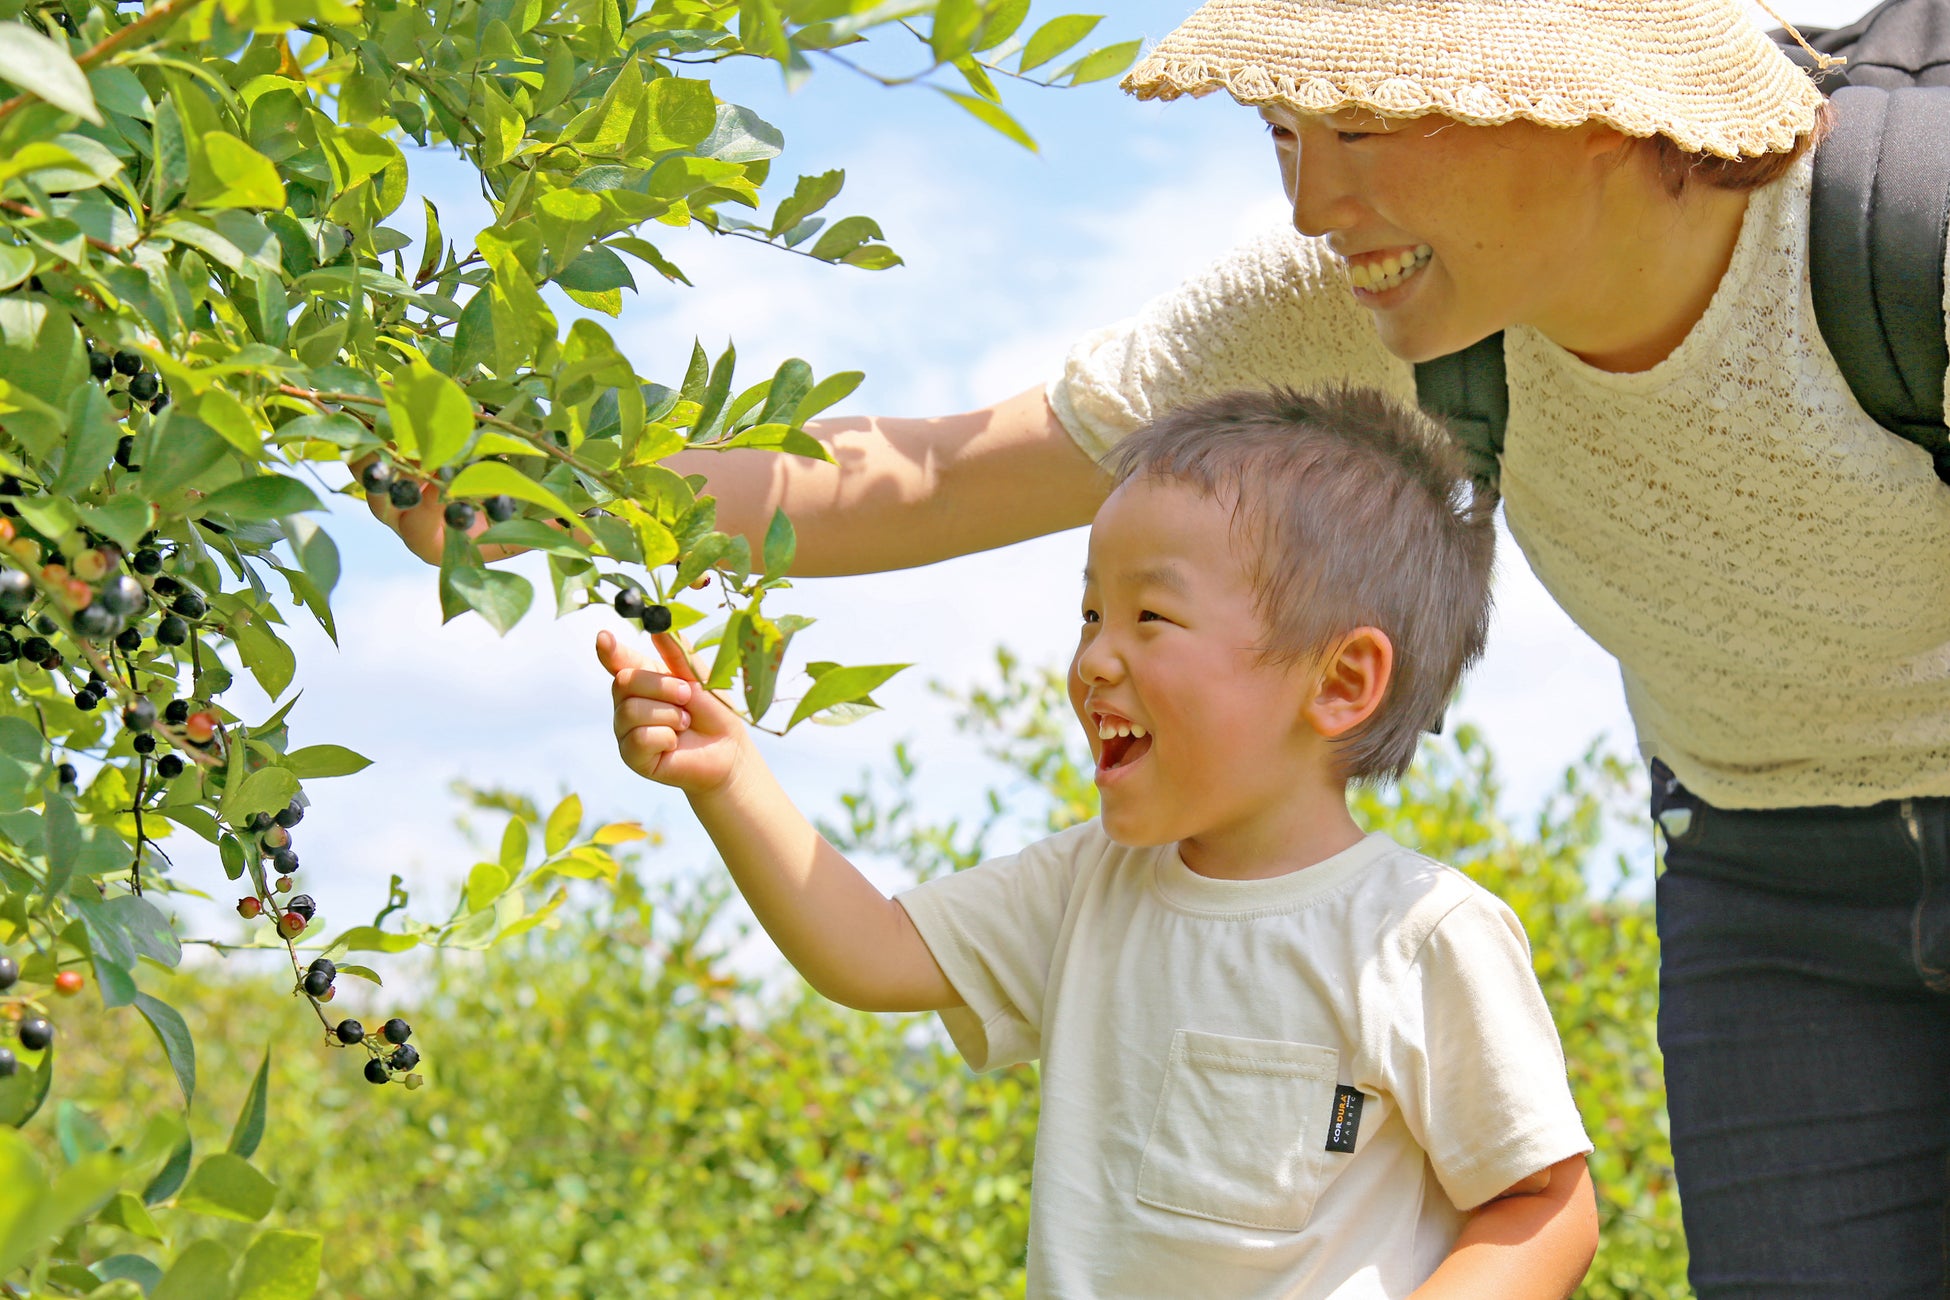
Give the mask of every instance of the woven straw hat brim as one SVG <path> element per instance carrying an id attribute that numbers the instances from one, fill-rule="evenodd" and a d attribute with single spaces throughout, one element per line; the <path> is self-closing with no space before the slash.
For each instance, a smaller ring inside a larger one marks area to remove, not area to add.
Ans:
<path id="1" fill-rule="evenodd" d="M 1121 83 L 1141 100 L 1224 91 L 1246 105 L 1276 104 L 1310 114 L 1359 107 L 1389 118 L 1439 114 L 1467 124 L 1492 125 L 1522 119 L 1557 128 L 1599 121 L 1635 137 L 1668 136 L 1684 150 L 1729 158 L 1787 151 L 1814 128 L 1822 94 L 1746 14 L 1739 0 L 1210 0 L 1144 58 Z"/>

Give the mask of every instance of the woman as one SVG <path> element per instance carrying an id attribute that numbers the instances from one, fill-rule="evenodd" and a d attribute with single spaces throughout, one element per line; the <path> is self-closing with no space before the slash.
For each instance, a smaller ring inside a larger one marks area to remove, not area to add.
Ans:
<path id="1" fill-rule="evenodd" d="M 832 420 L 816 427 L 838 464 L 759 456 L 704 459 L 724 525 L 758 538 L 777 504 L 796 520 L 802 574 L 848 573 L 910 566 L 1086 523 L 1106 490 L 1096 462 L 1125 432 L 1191 396 L 1246 385 L 1355 381 L 1413 399 L 1412 365 L 1504 330 L 1511 408 L 1501 481 L 1510 527 L 1540 578 L 1579 623 L 1619 658 L 1669 844 L 1657 902 L 1663 950 L 1661 1033 L 1694 1283 L 1701 1295 L 1900 1296 L 1944 1293 L 1950 1139 L 1950 497 L 1924 452 L 1878 427 L 1854 401 L 1811 316 L 1805 268 L 1811 149 L 1824 119 L 1820 95 L 1745 16 L 1741 0 L 1535 0 L 1212 0 L 1140 65 L 1125 84 L 1144 98 L 1224 90 L 1258 109 L 1272 135 L 1293 208 L 1293 230 L 1249 245 L 1131 320 L 1085 337 L 1055 382 L 983 411 L 938 420 Z M 438 556 L 437 505 L 397 521 L 420 554 Z"/>

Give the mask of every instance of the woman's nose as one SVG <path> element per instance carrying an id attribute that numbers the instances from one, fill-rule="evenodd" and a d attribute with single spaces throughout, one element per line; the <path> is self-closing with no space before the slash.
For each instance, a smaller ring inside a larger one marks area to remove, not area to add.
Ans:
<path id="1" fill-rule="evenodd" d="M 1331 133 L 1319 128 L 1302 128 L 1298 136 L 1287 178 L 1288 195 L 1292 204 L 1292 222 L 1297 232 L 1312 237 L 1321 237 L 1353 225 L 1357 216 L 1357 204 L 1347 184 L 1348 178 L 1336 155 L 1338 150 Z"/>

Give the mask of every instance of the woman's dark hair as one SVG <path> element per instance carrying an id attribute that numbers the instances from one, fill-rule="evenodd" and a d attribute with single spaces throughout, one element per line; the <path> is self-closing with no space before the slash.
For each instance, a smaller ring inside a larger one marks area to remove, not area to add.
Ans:
<path id="1" fill-rule="evenodd" d="M 1832 127 L 1834 114 L 1831 102 L 1823 101 L 1812 131 L 1800 137 L 1792 150 L 1734 159 L 1730 159 L 1684 150 L 1670 138 L 1659 134 L 1646 141 L 1654 152 L 1661 181 L 1669 195 L 1677 199 L 1695 182 L 1717 189 L 1743 191 L 1758 189 L 1784 176 L 1804 155 L 1816 148 Z"/>

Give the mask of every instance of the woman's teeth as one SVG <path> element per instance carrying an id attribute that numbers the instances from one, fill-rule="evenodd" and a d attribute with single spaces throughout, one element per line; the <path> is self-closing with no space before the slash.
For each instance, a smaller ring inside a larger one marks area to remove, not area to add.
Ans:
<path id="1" fill-rule="evenodd" d="M 1143 738 L 1147 733 L 1143 726 L 1119 720 L 1099 720 L 1098 731 L 1100 740 L 1108 740 L 1120 737 Z"/>
<path id="2" fill-rule="evenodd" d="M 1422 244 L 1409 251 L 1398 253 L 1376 261 L 1350 264 L 1348 270 L 1350 280 L 1356 288 L 1373 293 L 1380 293 L 1397 287 L 1425 266 L 1432 259 L 1433 251 L 1429 245 Z"/>

